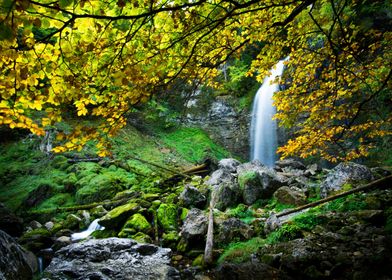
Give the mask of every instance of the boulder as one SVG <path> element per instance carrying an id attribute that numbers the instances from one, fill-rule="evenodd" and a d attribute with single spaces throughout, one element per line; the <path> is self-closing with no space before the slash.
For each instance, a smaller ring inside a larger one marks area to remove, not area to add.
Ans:
<path id="1" fill-rule="evenodd" d="M 211 186 L 215 186 L 219 185 L 223 183 L 234 184 L 235 182 L 235 178 L 232 173 L 224 169 L 218 169 L 211 174 L 209 179 L 206 182 L 207 185 Z"/>
<path id="2" fill-rule="evenodd" d="M 140 213 L 136 213 L 129 218 L 124 225 L 120 233 L 119 232 L 119 237 L 128 237 L 128 235 L 137 233 L 138 232 L 148 233 L 152 228 L 152 227 L 145 217 L 141 214 Z"/>
<path id="3" fill-rule="evenodd" d="M 34 252 L 38 252 L 41 249 L 50 247 L 53 243 L 53 241 L 51 237 L 51 233 L 45 228 L 44 227 L 36 229 L 24 233 L 20 238 L 18 241 L 19 241 L 21 245 L 22 245 L 29 250 Z"/>
<path id="4" fill-rule="evenodd" d="M 14 214 L 7 208 L 2 204 L 0 202 L 0 230 L 2 230 L 12 236 L 19 237 L 23 232 L 23 228 L 22 219 L 21 219 Z"/>
<path id="5" fill-rule="evenodd" d="M 43 275 L 43 279 L 108 279 L 115 279 L 122 280 L 131 279 L 135 280 L 156 279 L 168 280 L 173 279 L 179 279 L 179 274 L 177 270 L 170 266 L 170 260 L 171 250 L 150 244 L 141 244 L 131 239 L 109 238 L 108 239 L 88 240 L 84 242 L 72 244 L 63 248 L 56 252 L 55 256 L 50 264 L 45 270 Z"/>
<path id="6" fill-rule="evenodd" d="M 129 217 L 140 209 L 139 205 L 135 203 L 127 203 L 129 204 L 122 205 L 115 208 L 110 211 L 100 219 L 98 223 L 108 229 L 113 229 L 120 228 L 127 219 Z"/>
<path id="7" fill-rule="evenodd" d="M 273 195 L 279 203 L 286 204 L 298 206 L 302 205 L 306 203 L 306 197 L 305 192 L 300 189 L 295 187 L 291 187 L 283 186 L 284 187 L 280 187 Z"/>
<path id="8" fill-rule="evenodd" d="M 322 198 L 327 197 L 331 193 L 342 190 L 343 186 L 346 184 L 352 184 L 353 187 L 359 186 L 359 184 L 368 182 L 372 180 L 373 176 L 369 168 L 363 165 L 358 164 L 351 162 L 341 163 L 331 170 L 327 176 L 325 180 L 320 186 L 320 194 Z"/>
<path id="9" fill-rule="evenodd" d="M 233 241 L 234 240 L 246 240 L 250 239 L 253 235 L 253 231 L 250 226 L 239 219 L 237 218 L 231 218 L 226 220 L 225 220 L 220 223 L 218 223 L 217 229 L 217 233 L 215 238 L 216 242 L 221 243 L 228 243 Z"/>
<path id="10" fill-rule="evenodd" d="M 52 247 L 54 251 L 56 251 L 63 247 L 64 247 L 72 243 L 71 241 L 71 237 L 67 236 L 60 236 L 55 240 L 53 245 Z"/>
<path id="11" fill-rule="evenodd" d="M 204 236 L 205 236 L 207 232 L 208 222 L 207 218 L 205 214 L 202 210 L 196 208 L 192 208 L 188 213 L 181 231 L 181 235 L 183 238 L 186 244 L 189 244 L 195 241 L 198 242 L 196 241 L 204 240 Z"/>
<path id="12" fill-rule="evenodd" d="M 280 160 L 275 162 L 275 165 L 277 169 L 289 168 L 294 169 L 305 170 L 306 168 L 306 166 L 304 164 L 297 160 L 291 158 L 287 158 L 287 159 Z"/>
<path id="13" fill-rule="evenodd" d="M 213 203 L 214 207 L 222 211 L 226 209 L 228 207 L 236 205 L 239 200 L 240 196 L 240 192 L 238 184 L 236 183 L 234 184 L 225 182 L 218 185 L 213 186 L 212 192 L 211 197 L 212 195 Z"/>
<path id="14" fill-rule="evenodd" d="M 204 208 L 206 204 L 207 200 L 205 196 L 196 188 L 190 185 L 186 185 L 185 188 L 179 197 L 179 200 L 182 205 L 189 208 L 194 207 L 200 208 Z"/>
<path id="15" fill-rule="evenodd" d="M 249 205 L 254 204 L 256 200 L 261 199 L 267 199 L 272 197 L 272 195 L 277 189 L 285 184 L 285 178 L 281 176 L 274 170 L 270 168 L 266 167 L 256 160 L 251 162 L 240 165 L 237 169 L 238 175 L 238 180 L 242 193 L 243 200 L 245 204 Z"/>
<path id="16" fill-rule="evenodd" d="M 6 233 L 0 229 L 0 279 L 13 280 L 17 280 L 32 279 L 32 278 L 37 266 L 37 260 L 35 257 L 32 259 L 30 254 L 19 245 L 15 241 L 13 238 Z"/>
<path id="17" fill-rule="evenodd" d="M 232 158 L 226 158 L 228 159 L 224 159 L 220 160 L 218 164 L 218 168 L 231 173 L 235 173 L 237 168 L 241 163 L 237 160 Z"/>

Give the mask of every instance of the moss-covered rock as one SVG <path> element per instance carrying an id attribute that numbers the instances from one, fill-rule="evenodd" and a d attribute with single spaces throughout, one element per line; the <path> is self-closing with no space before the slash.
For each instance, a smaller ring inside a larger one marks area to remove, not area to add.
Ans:
<path id="1" fill-rule="evenodd" d="M 160 198 L 160 195 L 156 193 L 145 193 L 147 194 L 143 194 L 141 198 L 142 199 L 147 201 L 152 202 Z"/>
<path id="2" fill-rule="evenodd" d="M 159 207 L 157 211 L 158 221 L 160 225 L 164 230 L 166 232 L 172 231 L 176 231 L 178 227 L 177 221 L 178 215 L 178 207 L 174 204 L 168 204 L 164 203 L 159 206 Z"/>
<path id="3" fill-rule="evenodd" d="M 63 224 L 63 226 L 64 228 L 73 230 L 74 229 L 78 229 L 80 224 L 82 220 L 81 218 L 74 214 L 69 214 L 66 218 Z"/>
<path id="4" fill-rule="evenodd" d="M 105 228 L 112 229 L 120 228 L 123 224 L 125 220 L 140 209 L 139 205 L 135 203 L 127 203 L 129 204 L 122 205 L 115 208 L 110 211 L 104 216 L 99 220 L 99 224 L 105 227 Z"/>
<path id="5" fill-rule="evenodd" d="M 27 250 L 32 250 L 30 251 L 36 252 L 40 250 L 51 246 L 53 242 L 51 238 L 51 232 L 45 228 L 39 228 L 27 232 L 23 234 L 19 240 L 19 243 L 24 246 Z"/>
<path id="6" fill-rule="evenodd" d="M 162 239 L 163 246 L 170 247 L 175 247 L 180 238 L 179 233 L 175 231 L 170 231 L 172 232 L 164 233 L 163 232 Z"/>
<path id="7" fill-rule="evenodd" d="M 180 217 L 181 221 L 185 221 L 185 220 L 188 214 L 189 210 L 189 209 L 183 207 L 182 209 L 181 207 L 181 212 Z"/>
<path id="8" fill-rule="evenodd" d="M 99 230 L 92 232 L 91 236 L 92 236 L 97 239 L 101 239 L 106 238 L 113 237 L 117 236 L 117 232 L 115 230 L 109 229 L 105 229 L 103 230 Z"/>
<path id="9" fill-rule="evenodd" d="M 134 233 L 139 232 L 148 233 L 152 228 L 150 224 L 147 220 L 142 214 L 138 213 L 136 213 L 129 218 L 123 227 L 122 231 L 123 230 L 126 229 L 130 229 L 134 230 Z"/>
<path id="10" fill-rule="evenodd" d="M 196 266 L 203 267 L 205 263 L 204 262 L 204 254 L 202 254 L 198 255 L 194 260 L 193 259 L 192 266 Z"/>
<path id="11" fill-rule="evenodd" d="M 131 236 L 131 238 L 141 243 L 152 243 L 152 240 L 150 236 L 144 233 L 140 232 L 137 233 Z"/>

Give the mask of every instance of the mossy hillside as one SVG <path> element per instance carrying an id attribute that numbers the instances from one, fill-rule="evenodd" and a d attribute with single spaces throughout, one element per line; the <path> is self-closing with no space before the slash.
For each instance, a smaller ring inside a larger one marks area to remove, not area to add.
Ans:
<path id="1" fill-rule="evenodd" d="M 179 156 L 192 163 L 198 163 L 202 161 L 207 158 L 210 158 L 218 160 L 228 157 L 229 153 L 224 149 L 220 146 L 214 143 L 202 129 L 198 128 L 185 127 L 181 127 L 175 129 L 168 132 L 160 132 L 160 137 L 162 142 L 166 144 L 169 148 L 174 149 Z"/>

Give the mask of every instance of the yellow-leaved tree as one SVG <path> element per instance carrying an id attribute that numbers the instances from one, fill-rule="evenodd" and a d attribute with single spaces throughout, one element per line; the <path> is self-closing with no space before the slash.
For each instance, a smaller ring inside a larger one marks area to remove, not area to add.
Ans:
<path id="1" fill-rule="evenodd" d="M 247 74 L 255 75 L 261 80 L 278 60 L 288 55 L 286 89 L 276 94 L 275 101 L 279 112 L 277 116 L 284 126 L 296 126 L 296 137 L 279 150 L 285 156 L 297 154 L 303 157 L 319 154 L 330 160 L 351 159 L 367 154 L 376 139 L 390 133 L 391 111 L 389 107 L 391 96 L 391 18 L 389 1 L 345 0 L 223 0 L 219 1 L 193 0 L 144 1 L 138 0 L 97 1 L 93 0 L 2 0 L 0 4 L 0 124 L 15 128 L 29 129 L 33 134 L 44 135 L 46 130 L 67 117 L 94 118 L 97 125 L 90 126 L 82 121 L 69 134 L 58 131 L 57 138 L 60 144 L 54 148 L 55 152 L 81 148 L 89 139 L 97 139 L 100 155 L 107 154 L 105 140 L 126 124 L 125 114 L 135 105 L 147 100 L 155 93 L 167 87 L 177 79 L 192 82 L 197 81 L 212 86 L 218 86 L 215 77 L 219 75 L 219 66 L 229 58 L 239 55 L 245 48 L 254 44 L 264 44 L 259 54 L 254 60 Z M 341 147 L 341 153 L 330 150 L 337 145 Z"/>

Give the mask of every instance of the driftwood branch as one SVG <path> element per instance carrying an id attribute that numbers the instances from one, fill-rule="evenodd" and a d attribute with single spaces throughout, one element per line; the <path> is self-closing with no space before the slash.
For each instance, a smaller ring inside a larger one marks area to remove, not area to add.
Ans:
<path id="1" fill-rule="evenodd" d="M 331 196 L 311 203 L 304 205 L 298 207 L 284 212 L 279 213 L 275 216 L 278 217 L 278 218 L 290 214 L 309 208 L 317 206 L 326 202 L 327 202 L 355 193 L 368 190 L 374 188 L 387 188 L 391 186 L 392 180 L 392 175 L 380 179 L 354 189 Z"/>

